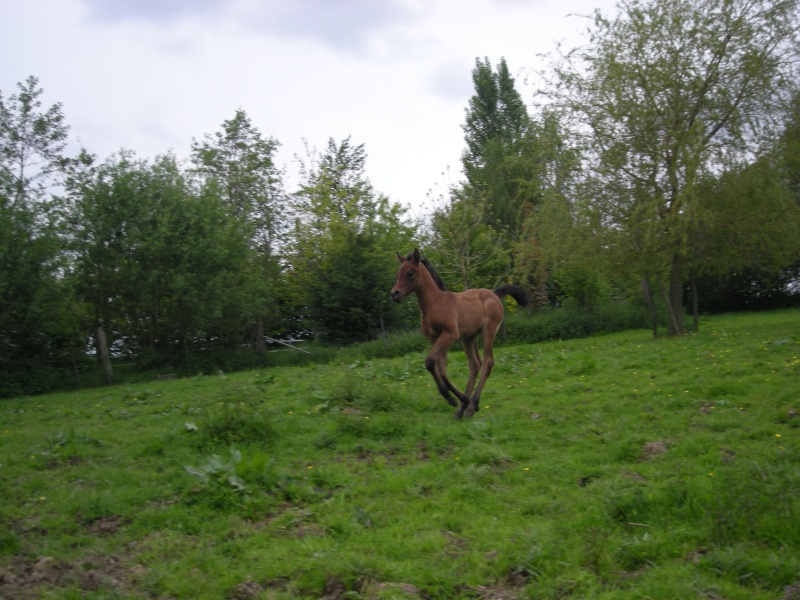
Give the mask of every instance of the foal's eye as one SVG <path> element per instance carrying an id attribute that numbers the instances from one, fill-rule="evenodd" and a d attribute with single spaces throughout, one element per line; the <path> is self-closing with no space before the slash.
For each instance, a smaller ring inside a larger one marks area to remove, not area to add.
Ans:
<path id="1" fill-rule="evenodd" d="M 410 280 L 414 278 L 415 273 L 413 270 L 408 272 L 407 277 Z"/>

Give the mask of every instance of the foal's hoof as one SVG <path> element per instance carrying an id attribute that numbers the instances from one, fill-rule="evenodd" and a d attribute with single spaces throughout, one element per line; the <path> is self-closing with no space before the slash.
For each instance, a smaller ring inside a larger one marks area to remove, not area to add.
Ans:
<path id="1" fill-rule="evenodd" d="M 456 411 L 455 416 L 456 419 L 460 419 L 464 416 L 471 416 L 470 407 L 469 402 L 462 402 L 458 410 Z"/>

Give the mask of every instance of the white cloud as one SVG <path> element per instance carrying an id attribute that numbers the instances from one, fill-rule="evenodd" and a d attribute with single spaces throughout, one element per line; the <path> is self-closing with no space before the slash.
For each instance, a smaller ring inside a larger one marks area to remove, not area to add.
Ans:
<path id="1" fill-rule="evenodd" d="M 555 49 L 555 39 L 579 40 L 575 34 L 587 23 L 564 17 L 569 13 L 589 14 L 596 5 L 612 8 L 611 0 L 577 0 L 526 2 L 519 0 L 301 0 L 238 0 L 234 3 L 209 0 L 29 0 L 25 2 L 0 2 L 0 51 L 6 59 L 0 63 L 0 91 L 9 96 L 30 74 L 39 77 L 46 105 L 61 101 L 74 138 L 102 159 L 121 148 L 133 149 L 143 158 L 174 150 L 178 156 L 188 156 L 192 139 L 215 132 L 242 107 L 262 134 L 282 142 L 279 158 L 292 177 L 294 154 L 304 154 L 303 140 L 320 149 L 332 138 L 366 145 L 368 174 L 377 189 L 406 205 L 425 206 L 427 190 L 443 183 L 442 173 L 450 166 L 450 178 L 458 177 L 463 140 L 461 126 L 472 89 L 471 72 L 477 56 L 495 63 L 505 57 L 524 97 L 531 96 L 520 75 L 544 65 L 538 54 Z"/>

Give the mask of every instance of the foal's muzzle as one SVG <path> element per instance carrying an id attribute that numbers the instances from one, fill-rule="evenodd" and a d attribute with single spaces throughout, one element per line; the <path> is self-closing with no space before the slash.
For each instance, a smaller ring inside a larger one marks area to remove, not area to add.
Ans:
<path id="1" fill-rule="evenodd" d="M 398 302 L 398 303 L 402 301 L 404 297 L 404 295 L 401 291 L 397 290 L 392 290 L 391 293 L 391 297 L 393 301 Z"/>

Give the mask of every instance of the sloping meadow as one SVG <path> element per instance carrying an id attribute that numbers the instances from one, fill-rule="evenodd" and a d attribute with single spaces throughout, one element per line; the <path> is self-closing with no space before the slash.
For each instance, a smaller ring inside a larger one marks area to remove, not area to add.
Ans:
<path id="1" fill-rule="evenodd" d="M 721 317 L 703 320 L 700 334 L 655 341 L 646 330 L 571 341 L 500 347 L 477 416 L 458 422 L 436 391 L 417 351 L 399 359 L 356 359 L 344 364 L 251 371 L 3 401 L 0 409 L 0 596 L 13 598 L 657 598 L 800 599 L 800 314 L 791 311 Z M 467 377 L 463 353 L 451 352 L 450 376 L 462 386 Z"/>

